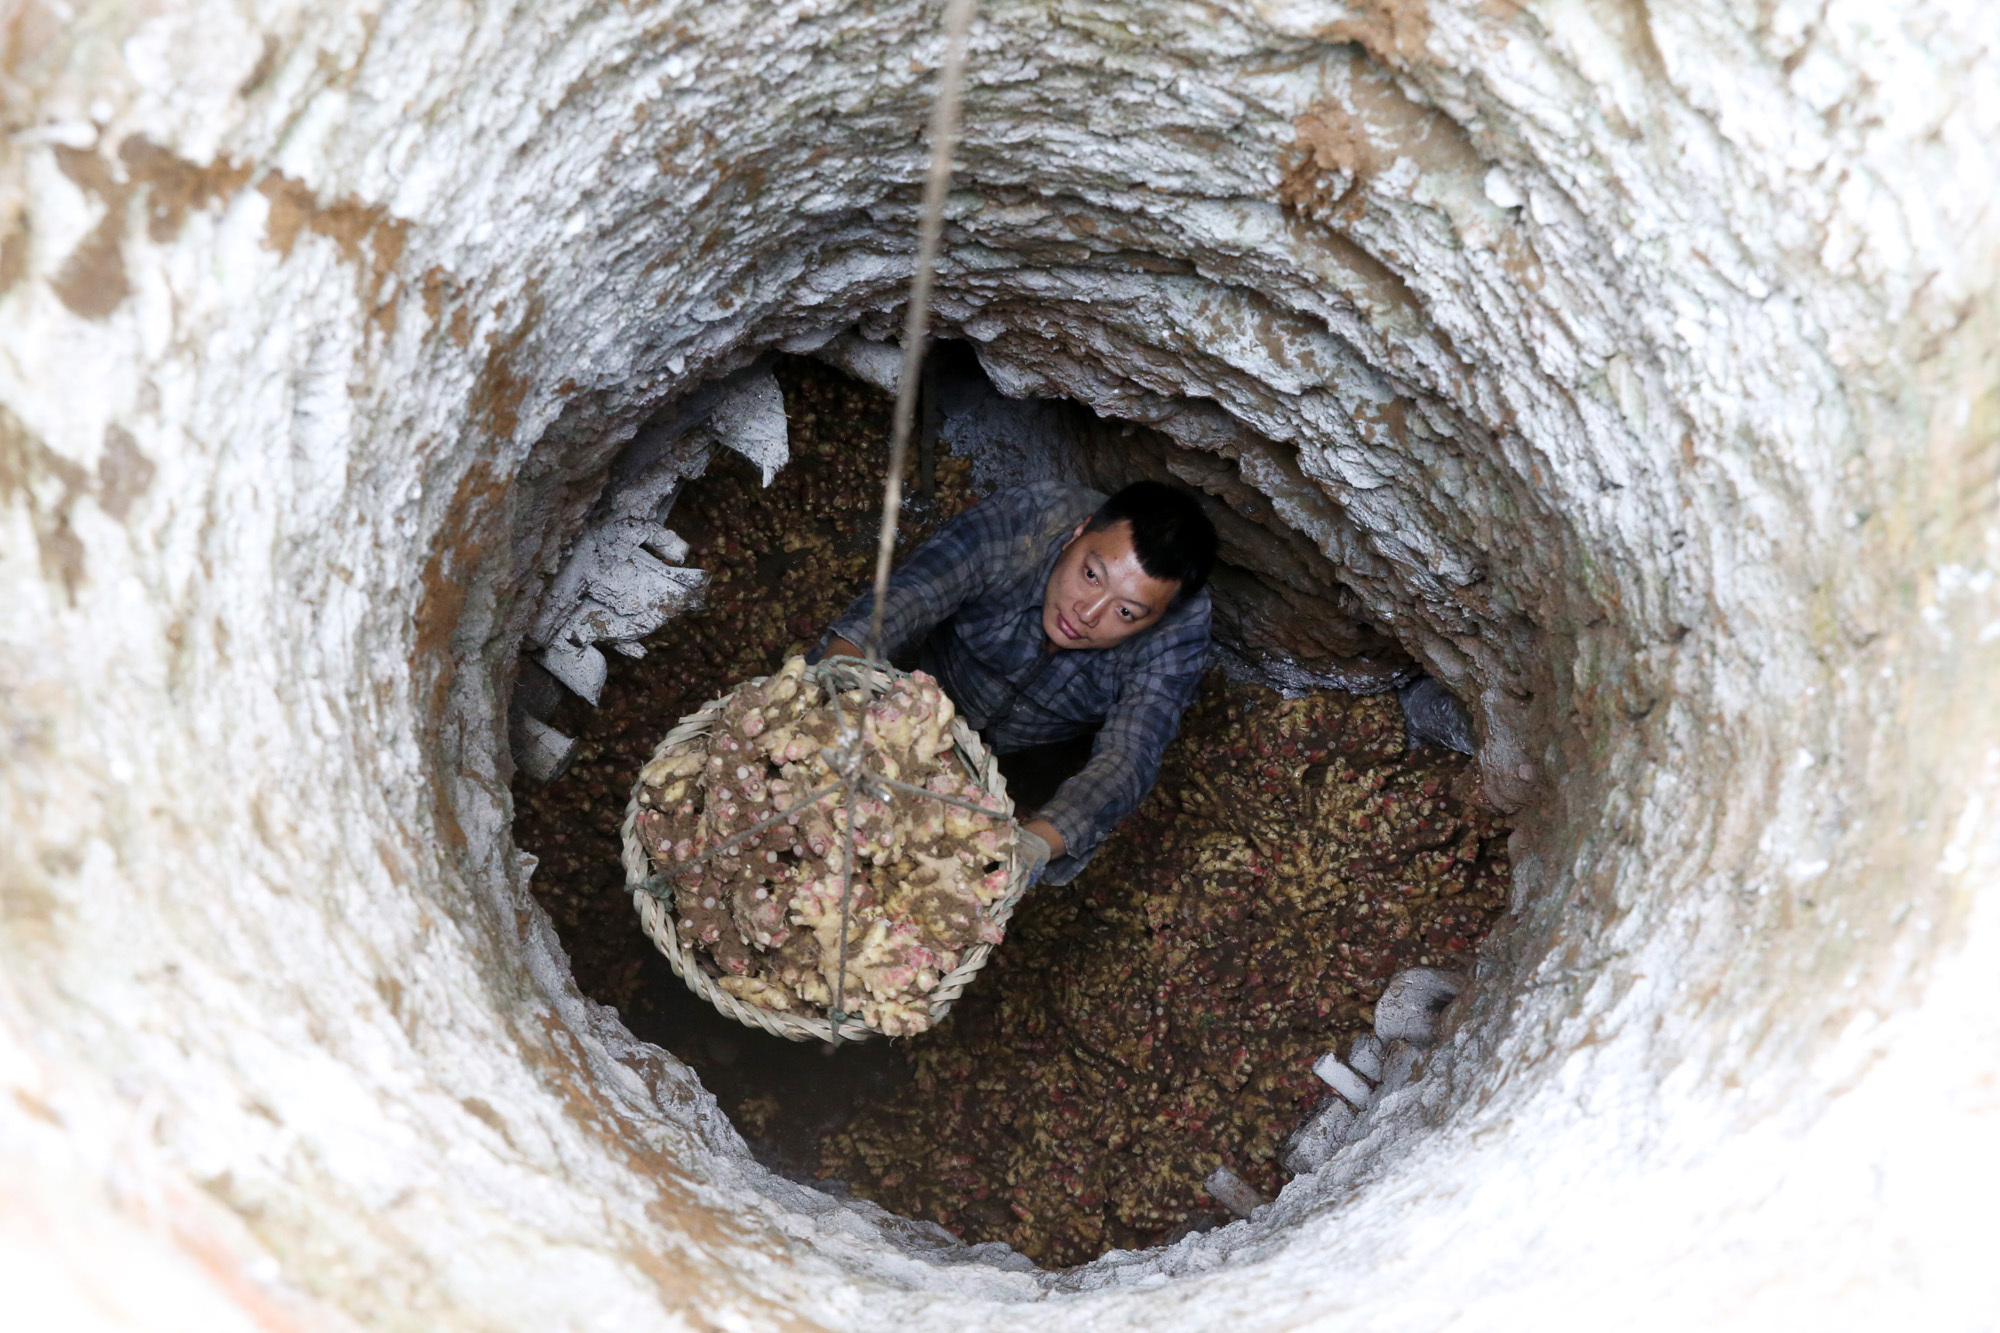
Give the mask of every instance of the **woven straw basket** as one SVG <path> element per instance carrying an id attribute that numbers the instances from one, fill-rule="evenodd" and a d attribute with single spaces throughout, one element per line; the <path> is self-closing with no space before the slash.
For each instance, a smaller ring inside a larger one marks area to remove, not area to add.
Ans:
<path id="1" fill-rule="evenodd" d="M 642 926 L 686 986 L 729 1018 L 794 1041 L 831 1041 L 835 1035 L 830 1018 L 775 1011 L 753 1005 L 723 990 L 698 960 L 697 951 L 681 943 L 670 904 L 646 888 L 653 874 L 650 860 L 636 833 L 639 786 L 636 782 L 622 827 L 622 860 Z M 995 760 L 974 732 L 955 716 L 949 728 L 953 751 L 983 792 L 1000 798 L 1002 808 L 997 817 L 1012 823 L 1014 808 Z M 807 668 L 825 691 L 865 689 L 872 698 L 886 692 L 902 672 L 844 657 Z M 983 942 L 974 944 L 929 995 L 932 1026 L 940 1021 L 988 959 L 994 946 Z M 682 719 L 655 748 L 653 760 L 681 752 L 709 734 L 730 696 L 724 695 Z M 1027 864 L 1018 856 L 1013 861 L 1007 893 L 988 911 L 1003 931 L 1026 890 Z M 860 1040 L 880 1032 L 851 1015 L 840 1025 L 840 1040 Z M 897 801 L 918 801 L 918 796 L 897 793 Z M 843 798 L 837 793 L 825 799 L 834 803 Z M 749 682 L 760 686 L 767 677 Z"/>

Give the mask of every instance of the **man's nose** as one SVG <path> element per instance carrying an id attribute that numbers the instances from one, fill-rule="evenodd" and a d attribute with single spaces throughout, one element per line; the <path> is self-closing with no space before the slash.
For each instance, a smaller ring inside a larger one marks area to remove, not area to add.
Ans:
<path id="1" fill-rule="evenodd" d="M 1087 627 L 1092 627 L 1101 616 L 1110 599 L 1110 594 L 1106 590 L 1086 588 L 1077 604 L 1077 614 Z"/>

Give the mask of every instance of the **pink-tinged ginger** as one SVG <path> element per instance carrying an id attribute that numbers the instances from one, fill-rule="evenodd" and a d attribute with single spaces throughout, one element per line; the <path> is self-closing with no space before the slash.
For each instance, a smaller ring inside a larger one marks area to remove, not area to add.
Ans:
<path id="1" fill-rule="evenodd" d="M 992 913 L 1009 886 L 1012 831 L 1001 800 L 981 791 L 951 749 L 952 704 L 935 681 L 921 674 L 898 679 L 878 698 L 856 689 L 830 699 L 794 658 L 777 674 L 733 692 L 707 736 L 648 765 L 640 777 L 638 837 L 662 873 L 734 837 L 738 845 L 675 879 L 676 928 L 734 994 L 746 1002 L 784 1011 L 826 1010 L 840 969 L 842 893 L 851 854 L 854 877 L 846 901 L 849 1008 L 892 1036 L 928 1028 L 930 996 L 971 947 L 1002 938 Z M 896 791 L 842 798 L 830 757 L 856 735 L 870 769 L 934 793 L 980 804 L 980 813 Z M 836 792 L 795 810 L 808 796 L 831 785 Z M 752 835 L 749 828 L 778 815 L 775 825 Z"/>

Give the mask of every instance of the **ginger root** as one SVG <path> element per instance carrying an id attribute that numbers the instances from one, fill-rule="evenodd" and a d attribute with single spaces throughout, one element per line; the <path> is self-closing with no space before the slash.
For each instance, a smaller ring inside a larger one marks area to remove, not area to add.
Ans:
<path id="1" fill-rule="evenodd" d="M 841 974 L 840 925 L 844 878 L 852 845 L 853 875 L 848 887 L 844 1009 L 892 1037 L 925 1031 L 931 1024 L 928 997 L 974 944 L 999 942 L 1002 932 L 992 913 L 1009 885 L 1013 829 L 998 798 L 984 794 L 957 761 L 949 739 L 954 707 L 935 680 L 920 672 L 897 678 L 881 697 L 850 689 L 835 704 L 795 656 L 773 676 L 741 686 L 729 697 L 709 737 L 648 764 L 641 772 L 635 830 L 657 869 L 674 875 L 675 924 L 685 945 L 699 949 L 726 991 L 752 1004 L 783 1012 L 827 1011 Z M 985 808 L 980 814 L 904 792 L 844 802 L 839 790 L 690 870 L 674 868 L 839 780 L 828 756 L 842 744 L 842 722 L 857 729 L 868 770 Z"/>

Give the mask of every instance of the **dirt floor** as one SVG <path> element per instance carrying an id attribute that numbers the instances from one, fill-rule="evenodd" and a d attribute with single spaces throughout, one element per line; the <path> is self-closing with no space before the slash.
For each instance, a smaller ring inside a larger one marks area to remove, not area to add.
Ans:
<path id="1" fill-rule="evenodd" d="M 914 1087 L 868 1101 L 823 1146 L 823 1169 L 893 1211 L 942 1223 L 969 1241 L 1002 1240 L 1048 1267 L 1073 1266 L 1112 1248 L 1144 1248 L 1220 1219 L 1200 1183 L 1219 1164 L 1270 1194 L 1285 1180 L 1276 1160 L 1283 1141 L 1326 1093 L 1310 1066 L 1372 1023 L 1372 1003 L 1393 971 L 1420 964 L 1463 967 L 1505 903 L 1504 830 L 1455 794 L 1471 780 L 1463 757 L 1431 749 L 1407 754 L 1395 697 L 1322 693 L 1294 700 L 1212 674 L 1167 758 L 1159 786 L 1072 887 L 1037 889 L 986 972 L 938 1030 L 905 1043 Z"/>
<path id="2" fill-rule="evenodd" d="M 1438 750 L 1407 751 L 1395 698 L 1320 693 L 1294 700 L 1211 673 L 1151 796 L 1075 885 L 1035 890 L 993 960 L 939 1030 L 904 1042 L 846 1046 L 832 1056 L 731 1024 L 687 993 L 640 930 L 618 863 L 618 826 L 638 767 L 674 720 L 748 676 L 767 673 L 835 616 L 868 577 L 890 412 L 887 398 L 810 361 L 785 361 L 778 370 L 790 413 L 792 462 L 765 490 L 751 465 L 725 454 L 677 500 L 669 524 L 692 544 L 689 562 L 715 573 L 706 608 L 669 625 L 642 661 L 614 656 L 600 711 L 571 700 L 553 722 L 582 742 L 571 773 L 548 788 L 517 780 L 516 842 L 542 859 L 533 884 L 570 953 L 580 988 L 694 1067 L 767 1166 L 798 1179 L 822 1176 L 904 1215 L 935 1220 L 970 1241 L 1004 1240 L 1046 1267 L 1079 1264 L 1111 1248 L 1142 1248 L 1224 1219 L 1199 1183 L 1220 1163 L 1268 1193 L 1282 1185 L 1278 1147 L 1325 1093 L 1310 1064 L 1364 1029 L 1385 979 L 1412 964 L 1463 966 L 1505 905 L 1504 830 L 1478 807 L 1467 760 Z M 963 461 L 942 458 L 937 501 L 907 518 L 908 547 L 971 500 Z"/>

